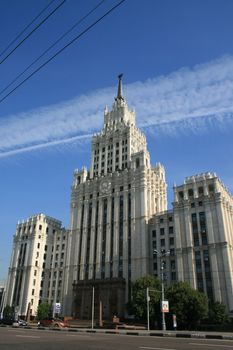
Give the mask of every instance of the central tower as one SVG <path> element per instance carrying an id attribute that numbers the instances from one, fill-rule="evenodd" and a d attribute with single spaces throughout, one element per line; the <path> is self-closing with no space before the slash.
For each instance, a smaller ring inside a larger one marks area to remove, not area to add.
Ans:
<path id="1" fill-rule="evenodd" d="M 149 153 L 147 149 L 146 136 L 135 126 L 135 113 L 129 110 L 123 94 L 122 81 L 122 75 L 119 75 L 117 95 L 110 112 L 106 106 L 104 113 L 104 123 L 102 131 L 92 137 L 92 154 L 90 172 L 85 168 L 75 171 L 72 189 L 71 204 L 71 236 L 69 253 L 70 258 L 67 270 L 66 293 L 67 297 L 66 306 L 67 312 L 79 318 L 90 318 L 91 312 L 91 290 L 94 285 L 96 292 L 95 302 L 97 310 L 100 301 L 103 306 L 103 316 L 106 320 L 116 313 L 122 318 L 126 313 L 125 305 L 131 296 L 131 281 L 149 273 L 149 254 L 148 221 L 154 214 L 167 209 L 166 185 L 164 168 L 158 163 L 155 167 L 151 167 Z"/>

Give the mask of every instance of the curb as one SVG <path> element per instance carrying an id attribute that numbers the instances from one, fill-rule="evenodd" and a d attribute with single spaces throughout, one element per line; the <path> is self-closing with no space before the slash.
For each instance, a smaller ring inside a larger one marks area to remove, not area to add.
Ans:
<path id="1" fill-rule="evenodd" d="M 143 331 L 137 332 L 139 331 L 115 330 L 92 329 L 70 328 L 60 328 L 38 327 L 26 326 L 19 328 L 29 329 L 50 331 L 54 331 L 80 333 L 93 333 L 118 335 L 139 336 L 162 337 L 166 337 L 187 338 L 202 339 L 225 340 L 233 340 L 233 334 L 220 334 L 212 333 L 214 334 L 196 333 L 173 332 L 167 332 Z M 0 325 L 0 327 L 8 327 L 5 325 Z"/>

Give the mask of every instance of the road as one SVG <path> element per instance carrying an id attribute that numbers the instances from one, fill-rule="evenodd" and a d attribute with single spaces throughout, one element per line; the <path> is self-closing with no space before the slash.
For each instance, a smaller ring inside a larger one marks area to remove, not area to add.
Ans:
<path id="1" fill-rule="evenodd" d="M 233 340 L 227 340 L 192 339 L 176 338 L 154 337 L 144 336 L 117 335 L 94 333 L 76 333 L 64 331 L 54 331 L 31 329 L 25 329 L 21 328 L 17 329 L 9 327 L 0 328 L 0 350 L 66 350 L 64 349 L 72 350 L 125 350 L 197 350 L 233 350 Z"/>

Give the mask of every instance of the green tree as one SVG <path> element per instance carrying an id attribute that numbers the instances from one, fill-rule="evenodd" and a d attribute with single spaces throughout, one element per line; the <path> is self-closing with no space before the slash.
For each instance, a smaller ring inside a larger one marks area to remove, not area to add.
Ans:
<path id="1" fill-rule="evenodd" d="M 132 300 L 128 305 L 128 309 L 131 314 L 134 314 L 137 319 L 143 320 L 147 320 L 147 307 L 146 290 L 149 286 L 150 306 L 150 315 L 151 319 L 155 319 L 157 313 L 158 315 L 161 286 L 160 280 L 153 276 L 146 276 L 138 279 L 132 284 Z"/>
<path id="2" fill-rule="evenodd" d="M 8 305 L 7 304 L 4 308 L 3 313 L 3 317 L 6 318 L 12 318 L 14 315 L 14 308 Z"/>
<path id="3" fill-rule="evenodd" d="M 206 295 L 190 287 L 188 283 L 184 282 L 177 282 L 169 287 L 166 293 L 166 297 L 169 301 L 170 311 L 172 314 L 176 314 L 177 320 L 177 324 L 178 328 L 193 329 L 199 324 L 201 320 L 205 319 L 208 315 L 208 299 Z"/>
<path id="4" fill-rule="evenodd" d="M 218 302 L 214 302 L 210 303 L 209 308 L 209 322 L 212 324 L 224 324 L 228 322 L 229 320 L 229 318 L 227 314 L 226 315 L 225 305 L 217 301 Z"/>
<path id="5" fill-rule="evenodd" d="M 37 319 L 40 320 L 51 317 L 52 312 L 52 308 L 50 304 L 46 303 L 42 303 L 38 305 L 37 312 Z"/>

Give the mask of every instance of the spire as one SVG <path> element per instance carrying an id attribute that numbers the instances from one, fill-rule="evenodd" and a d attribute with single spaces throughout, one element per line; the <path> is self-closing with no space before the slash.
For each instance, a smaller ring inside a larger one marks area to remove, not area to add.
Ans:
<path id="1" fill-rule="evenodd" d="M 119 81 L 118 82 L 118 89 L 117 98 L 115 99 L 119 100 L 123 100 L 124 101 L 122 86 L 122 80 L 123 74 L 119 74 L 118 77 Z"/>

